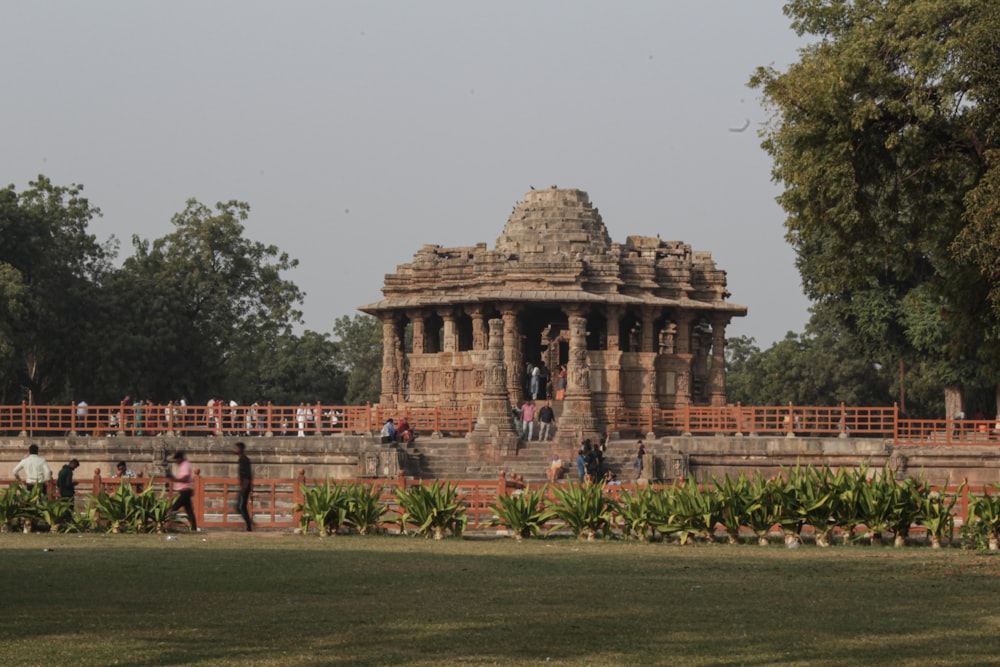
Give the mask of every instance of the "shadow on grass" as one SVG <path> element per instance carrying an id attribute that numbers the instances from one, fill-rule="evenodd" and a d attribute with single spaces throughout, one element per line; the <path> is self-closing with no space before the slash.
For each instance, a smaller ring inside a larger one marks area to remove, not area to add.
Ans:
<path id="1" fill-rule="evenodd" d="M 950 550 L 837 547 L 830 549 L 711 545 L 691 546 L 569 540 L 429 540 L 401 537 L 292 537 L 235 538 L 212 533 L 168 542 L 157 536 L 0 536 L 0 581 L 9 615 L 0 629 L 0 641 L 23 665 L 67 661 L 77 664 L 323 665 L 350 664 L 552 664 L 834 664 L 880 662 L 935 664 L 988 664 L 997 653 L 995 598 L 1000 580 L 1000 559 Z"/>

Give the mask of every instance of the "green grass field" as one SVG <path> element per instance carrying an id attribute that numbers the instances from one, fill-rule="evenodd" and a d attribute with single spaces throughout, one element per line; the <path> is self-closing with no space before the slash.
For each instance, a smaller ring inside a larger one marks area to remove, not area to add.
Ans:
<path id="1" fill-rule="evenodd" d="M 1000 663 L 1000 557 L 947 549 L 839 546 L 828 549 L 714 545 L 644 544 L 620 541 L 584 543 L 565 538 L 523 541 L 471 537 L 437 542 L 409 537 L 300 536 L 212 532 L 202 535 L 181 534 L 175 542 L 154 535 L 0 535 L 0 610 L 0 664 L 15 665 L 655 665 L 983 665 Z"/>

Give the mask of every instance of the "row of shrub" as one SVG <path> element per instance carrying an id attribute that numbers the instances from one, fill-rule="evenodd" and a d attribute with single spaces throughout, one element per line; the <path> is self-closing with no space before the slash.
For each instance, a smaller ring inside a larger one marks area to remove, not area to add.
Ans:
<path id="1" fill-rule="evenodd" d="M 709 485 L 687 481 L 678 485 L 612 492 L 612 487 L 590 484 L 529 488 L 496 498 L 488 525 L 505 529 L 517 539 L 567 532 L 581 539 L 618 538 L 645 540 L 675 540 L 683 545 L 693 540 L 739 542 L 748 536 L 762 546 L 770 543 L 770 535 L 778 529 L 786 544 L 796 547 L 809 532 L 818 546 L 829 546 L 837 536 L 845 543 L 866 542 L 879 545 L 887 535 L 897 547 L 905 544 L 913 526 L 924 530 L 931 545 L 937 547 L 954 539 L 956 504 L 965 492 L 965 484 L 950 493 L 937 490 L 925 481 L 897 477 L 889 466 L 875 472 L 863 466 L 853 470 L 809 466 L 786 469 L 771 479 L 759 473 L 714 479 Z M 343 529 L 366 533 L 374 526 L 394 523 L 417 534 L 440 538 L 449 533 L 460 536 L 468 523 L 465 508 L 454 486 L 440 482 L 396 491 L 399 515 L 386 519 L 387 508 L 379 502 L 378 489 L 356 484 L 326 484 L 303 489 L 305 499 L 300 508 L 301 531 L 305 534 L 314 523 L 324 535 Z M 1000 495 L 995 488 L 970 497 L 961 537 L 968 547 L 996 549 L 1000 538 Z"/>
<path id="2" fill-rule="evenodd" d="M 786 469 L 771 479 L 759 473 L 712 479 L 710 485 L 689 481 L 671 486 L 640 487 L 632 491 L 600 484 L 551 485 L 498 497 L 489 508 L 494 517 L 486 525 L 506 530 L 517 539 L 559 532 L 590 540 L 600 537 L 646 540 L 673 540 L 685 545 L 693 540 L 737 542 L 749 538 L 765 546 L 776 529 L 790 547 L 801 543 L 804 532 L 813 534 L 817 546 L 828 546 L 837 538 L 846 543 L 865 541 L 879 545 L 887 535 L 897 547 L 905 544 L 913 526 L 923 528 L 932 547 L 954 540 L 956 505 L 965 492 L 964 484 L 949 494 L 913 477 L 898 479 L 889 466 L 875 472 L 863 466 L 853 470 L 809 466 Z M 382 526 L 396 524 L 401 532 L 440 538 L 464 534 L 469 516 L 456 486 L 441 482 L 398 489 L 394 493 L 392 515 L 378 485 L 329 481 L 302 489 L 302 502 L 294 506 L 304 535 L 314 526 L 321 536 L 350 531 L 365 535 Z M 114 491 L 87 498 L 83 509 L 76 512 L 72 499 L 49 499 L 38 486 L 29 494 L 24 486 L 14 485 L 0 494 L 0 531 L 21 527 L 25 532 L 47 526 L 50 531 L 164 532 L 179 521 L 166 494 L 156 492 L 151 484 L 139 493 L 126 483 Z M 971 548 L 996 550 L 1000 541 L 1000 486 L 969 497 L 961 533 L 962 543 Z"/>
<path id="3" fill-rule="evenodd" d="M 52 532 L 82 532 L 100 530 L 109 532 L 162 533 L 179 521 L 180 517 L 171 511 L 172 499 L 164 493 L 155 491 L 152 484 L 138 492 L 128 484 L 123 484 L 111 493 L 101 491 L 97 496 L 86 496 L 82 510 L 77 510 L 75 498 L 49 498 L 43 485 L 37 485 L 30 491 L 24 486 L 16 484 L 7 488 L 0 496 L 0 532 L 21 529 L 24 533 L 44 528 Z"/>

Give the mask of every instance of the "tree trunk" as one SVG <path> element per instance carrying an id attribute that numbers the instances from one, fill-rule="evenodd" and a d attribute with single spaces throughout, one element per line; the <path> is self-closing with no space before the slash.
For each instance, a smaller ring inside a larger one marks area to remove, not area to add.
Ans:
<path id="1" fill-rule="evenodd" d="M 929 541 L 930 539 L 931 548 L 936 549 L 941 549 L 941 540 L 939 535 L 929 534 Z"/>
<path id="2" fill-rule="evenodd" d="M 960 413 L 964 413 L 964 402 L 963 389 L 961 385 L 947 385 L 944 389 L 945 418 L 951 418 Z"/>

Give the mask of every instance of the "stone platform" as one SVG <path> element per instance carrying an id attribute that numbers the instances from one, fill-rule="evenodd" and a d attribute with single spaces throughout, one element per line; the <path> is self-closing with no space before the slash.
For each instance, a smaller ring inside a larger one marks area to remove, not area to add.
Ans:
<path id="1" fill-rule="evenodd" d="M 0 479 L 9 479 L 12 467 L 26 455 L 29 443 L 37 443 L 55 473 L 71 458 L 77 458 L 82 465 L 76 472 L 77 479 L 89 478 L 98 467 L 105 476 L 111 475 L 116 461 L 125 460 L 133 470 L 148 476 L 162 474 L 163 462 L 177 449 L 184 449 L 203 477 L 236 477 L 236 458 L 231 452 L 234 441 L 244 440 L 258 479 L 295 477 L 302 469 L 308 478 L 395 478 L 401 468 L 408 477 L 423 479 L 495 479 L 502 470 L 509 475 L 521 475 L 530 483 L 541 484 L 553 454 L 560 455 L 571 480 L 575 473 L 575 448 L 552 442 L 523 442 L 514 453 L 456 438 L 433 439 L 421 437 L 408 446 L 381 445 L 373 435 L 319 437 L 228 437 L 0 438 Z M 900 473 L 940 484 L 959 484 L 964 478 L 974 485 L 1000 483 L 1000 449 L 990 446 L 948 446 L 934 445 L 893 449 L 891 441 L 857 438 L 718 437 L 677 436 L 644 441 L 647 450 L 646 469 L 648 479 L 668 481 L 692 476 L 699 481 L 758 470 L 769 476 L 795 464 L 853 467 L 863 464 L 879 469 L 888 461 Z M 620 438 L 611 440 L 604 461 L 625 482 L 635 478 L 634 459 L 638 439 Z"/>

